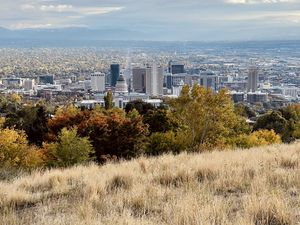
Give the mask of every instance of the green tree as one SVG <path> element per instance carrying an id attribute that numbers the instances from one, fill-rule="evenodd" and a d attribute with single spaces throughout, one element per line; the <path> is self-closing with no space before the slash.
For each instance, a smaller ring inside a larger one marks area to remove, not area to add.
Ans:
<path id="1" fill-rule="evenodd" d="M 172 116 L 170 111 L 169 110 L 161 109 L 156 109 L 152 110 L 149 110 L 143 117 L 143 121 L 144 123 L 149 125 L 149 131 L 152 133 L 159 132 L 163 132 L 163 133 L 168 131 L 175 130 L 179 127 L 179 125 L 173 116 Z"/>
<path id="2" fill-rule="evenodd" d="M 133 110 L 134 109 L 135 109 L 140 113 L 138 114 L 144 115 L 150 110 L 154 110 L 155 108 L 154 106 L 149 103 L 144 102 L 141 100 L 135 100 L 130 102 L 126 105 L 125 110 L 127 113 Z"/>
<path id="3" fill-rule="evenodd" d="M 290 128 L 289 129 L 290 126 L 289 121 L 284 118 L 280 112 L 272 111 L 265 114 L 259 118 L 258 119 L 255 124 L 253 129 L 255 130 L 253 131 L 264 130 L 273 130 L 278 134 L 279 134 L 284 142 L 289 142 L 291 137 Z"/>
<path id="4" fill-rule="evenodd" d="M 85 162 L 89 161 L 90 157 L 94 152 L 92 145 L 87 137 L 79 137 L 77 134 L 77 130 L 73 128 L 69 130 L 67 128 L 63 128 L 59 134 L 57 142 L 49 145 L 46 148 L 52 156 L 52 160 L 50 160 L 50 164 L 63 167 L 66 167 Z"/>
<path id="5" fill-rule="evenodd" d="M 181 131 L 172 132 L 174 131 L 169 131 L 165 133 L 152 133 L 147 143 L 146 148 L 146 154 L 149 155 L 160 155 L 166 153 L 173 153 L 177 154 L 187 149 L 188 144 L 185 137 L 186 133 L 185 133 Z"/>
<path id="6" fill-rule="evenodd" d="M 7 114 L 5 123 L 4 124 L 5 127 L 15 127 L 15 128 L 20 130 L 24 130 L 28 138 L 29 142 L 29 143 L 41 146 L 48 131 L 48 125 L 47 127 L 48 119 L 48 115 L 44 106 L 40 105 L 36 105 L 38 106 L 24 106 L 14 112 L 11 112 Z"/>
<path id="7" fill-rule="evenodd" d="M 246 118 L 249 118 L 256 117 L 256 114 L 250 107 L 243 104 L 237 104 L 233 107 L 235 108 L 235 113 Z"/>
<path id="8" fill-rule="evenodd" d="M 105 105 L 105 109 L 108 110 L 113 108 L 113 96 L 111 91 L 108 91 L 105 97 L 104 96 Z"/>
<path id="9" fill-rule="evenodd" d="M 300 137 L 300 104 L 292 104 L 294 105 L 290 105 L 287 107 L 282 108 L 279 110 L 284 118 L 288 121 L 288 132 L 287 136 L 288 140 L 285 142 L 290 142 L 296 139 L 299 139 Z"/>

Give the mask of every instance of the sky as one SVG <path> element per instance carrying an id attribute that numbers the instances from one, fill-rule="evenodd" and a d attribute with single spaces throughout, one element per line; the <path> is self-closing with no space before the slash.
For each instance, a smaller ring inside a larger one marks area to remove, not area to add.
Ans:
<path id="1" fill-rule="evenodd" d="M 149 39 L 174 40 L 259 40 L 300 39 L 300 0 L 0 0 L 0 27 L 12 29 L 27 29 L 79 27 L 94 29 L 128 30 L 132 32 L 139 32 L 149 36 Z"/>

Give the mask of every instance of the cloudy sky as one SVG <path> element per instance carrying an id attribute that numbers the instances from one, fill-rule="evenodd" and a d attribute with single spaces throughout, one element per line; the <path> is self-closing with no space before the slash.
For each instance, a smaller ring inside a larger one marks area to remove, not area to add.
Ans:
<path id="1" fill-rule="evenodd" d="M 53 28 L 76 27 L 84 27 L 92 29 L 118 29 L 144 33 L 154 37 L 152 39 L 181 40 L 240 40 L 281 39 L 300 39 L 300 0 L 0 0 L 0 27 L 12 29 L 35 28 Z"/>

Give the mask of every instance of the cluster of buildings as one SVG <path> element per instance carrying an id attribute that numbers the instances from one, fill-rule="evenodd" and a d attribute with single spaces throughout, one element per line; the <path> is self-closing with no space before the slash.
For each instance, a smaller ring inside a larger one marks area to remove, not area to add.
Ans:
<path id="1" fill-rule="evenodd" d="M 42 97 L 47 99 L 51 99 L 57 96 L 74 97 L 78 106 L 89 108 L 93 108 L 97 104 L 104 106 L 104 98 L 108 91 L 112 92 L 113 96 L 113 102 L 116 107 L 124 108 L 128 102 L 135 100 L 141 100 L 157 106 L 161 104 L 164 97 L 178 97 L 184 85 L 192 86 L 198 84 L 206 88 L 210 88 L 215 92 L 223 88 L 229 89 L 234 102 L 245 102 L 249 104 L 276 102 L 287 104 L 291 102 L 297 102 L 299 99 L 300 90 L 297 85 L 289 84 L 280 84 L 271 82 L 263 77 L 259 67 L 255 65 L 248 66 L 246 73 L 227 73 L 223 71 L 214 71 L 207 69 L 202 69 L 186 70 L 184 63 L 171 60 L 166 67 L 156 63 L 151 63 L 142 65 L 130 64 L 130 69 L 124 68 L 119 64 L 111 64 L 109 70 L 101 72 L 93 72 L 86 75 L 83 80 L 74 75 L 67 75 L 62 78 L 57 78 L 52 74 L 48 74 L 40 75 L 34 78 L 22 78 L 14 76 L 0 79 L 0 92 L 5 93 L 16 93 L 34 98 Z"/>

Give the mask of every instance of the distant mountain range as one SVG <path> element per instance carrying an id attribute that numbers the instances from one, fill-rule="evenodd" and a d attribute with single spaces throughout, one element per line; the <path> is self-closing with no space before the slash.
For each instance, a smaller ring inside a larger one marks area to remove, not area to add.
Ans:
<path id="1" fill-rule="evenodd" d="M 22 47 L 84 47 L 115 47 L 119 48 L 138 47 L 143 47 L 151 49 L 155 48 L 160 49 L 178 51 L 181 49 L 192 49 L 205 47 L 246 48 L 276 48 L 299 49 L 300 45 L 300 41 L 287 40 L 277 41 L 278 40 L 272 41 L 267 40 L 257 41 L 246 40 L 244 41 L 214 41 L 214 39 L 207 38 L 208 41 L 180 41 L 162 41 L 165 40 L 186 40 L 180 35 L 185 35 L 184 32 L 177 32 L 177 33 L 165 31 L 157 32 L 145 32 L 123 29 L 93 29 L 73 27 L 66 28 L 46 29 L 30 29 L 12 30 L 0 27 L 0 47 Z"/>
<path id="2" fill-rule="evenodd" d="M 73 40 L 140 40 L 147 39 L 147 34 L 141 32 L 129 30 L 121 29 L 109 29 L 95 30 L 84 28 L 71 28 L 73 27 L 68 28 L 48 29 L 32 29 L 12 30 L 6 29 L 0 27 L 0 39 L 21 39 L 44 40 L 66 40 L 64 39 Z"/>

